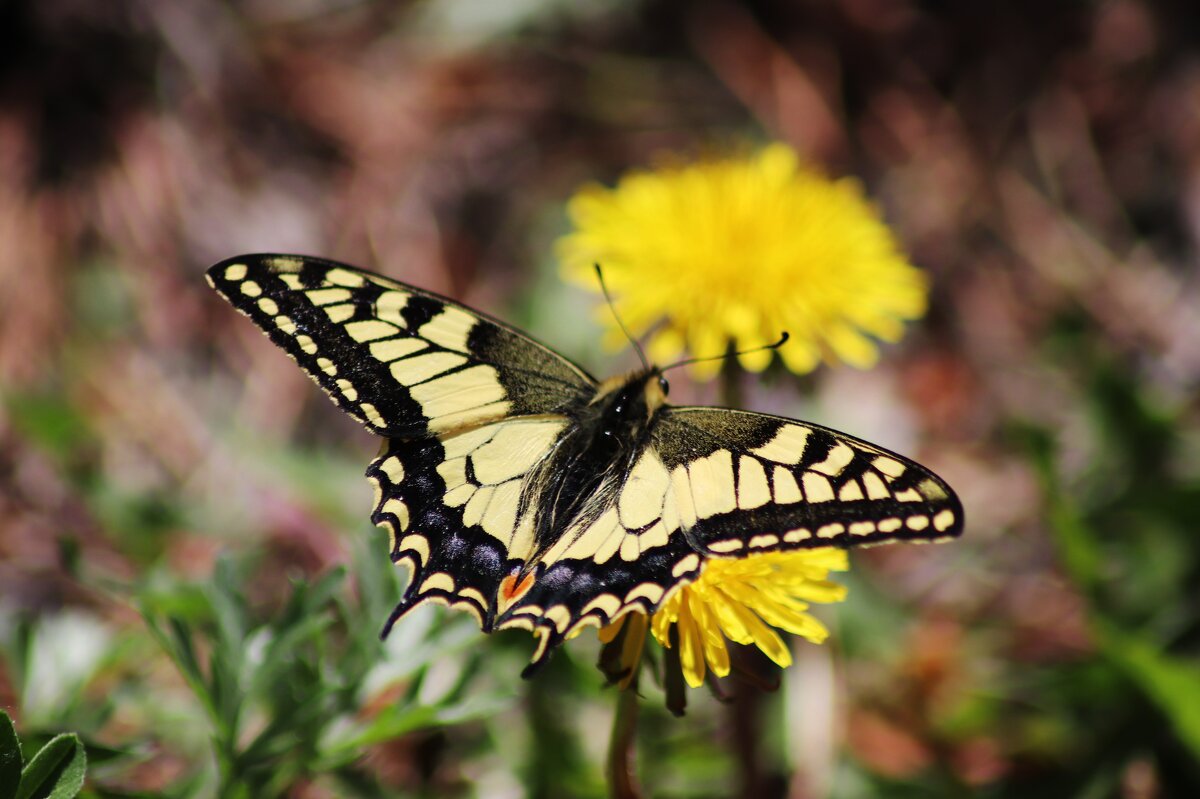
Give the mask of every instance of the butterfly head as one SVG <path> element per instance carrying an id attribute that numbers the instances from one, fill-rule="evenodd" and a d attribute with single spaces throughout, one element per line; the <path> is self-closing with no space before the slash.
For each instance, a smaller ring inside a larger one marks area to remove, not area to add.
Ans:
<path id="1" fill-rule="evenodd" d="M 669 384 L 659 367 L 649 367 L 630 374 L 611 378 L 602 383 L 591 404 L 602 409 L 604 414 L 616 418 L 650 417 L 665 404 L 669 389 Z"/>

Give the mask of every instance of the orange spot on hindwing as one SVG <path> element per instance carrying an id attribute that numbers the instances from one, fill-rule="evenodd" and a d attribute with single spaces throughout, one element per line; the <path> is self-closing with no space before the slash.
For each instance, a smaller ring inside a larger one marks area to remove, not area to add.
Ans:
<path id="1" fill-rule="evenodd" d="M 529 590 L 534 581 L 534 576 L 531 572 L 524 575 L 518 583 L 518 574 L 511 574 L 503 578 L 499 587 L 499 598 L 501 607 L 505 609 L 518 600 Z"/>

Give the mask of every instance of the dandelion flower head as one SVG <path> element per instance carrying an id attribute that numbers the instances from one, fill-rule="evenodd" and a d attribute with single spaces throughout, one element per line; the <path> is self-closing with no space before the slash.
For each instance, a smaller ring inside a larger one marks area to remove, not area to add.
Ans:
<path id="1" fill-rule="evenodd" d="M 820 644 L 829 633 L 822 623 L 807 612 L 811 602 L 837 602 L 845 598 L 846 587 L 828 580 L 829 572 L 848 569 L 846 551 L 834 547 L 794 551 L 758 554 L 743 558 L 715 558 L 708 560 L 696 581 L 679 589 L 650 617 L 650 632 L 663 647 L 672 647 L 671 627 L 678 627 L 676 642 L 684 678 L 693 688 L 702 684 L 708 671 L 719 678 L 729 675 L 731 667 L 726 641 L 756 646 L 781 668 L 792 664 L 789 648 L 776 630 L 786 631 Z M 601 631 L 601 640 L 611 641 L 631 615 Z"/>
<path id="2" fill-rule="evenodd" d="M 600 264 L 621 316 L 634 335 L 641 336 L 662 320 L 648 344 L 651 357 L 660 364 L 678 357 L 684 348 L 697 357 L 721 355 L 731 343 L 740 351 L 768 345 L 786 330 L 792 338 L 778 353 L 792 372 L 808 373 L 823 360 L 867 368 L 877 359 L 876 339 L 894 343 L 903 335 L 903 322 L 920 317 L 925 312 L 927 288 L 924 274 L 906 261 L 892 235 L 854 179 L 830 180 L 802 164 L 791 147 L 775 143 L 750 156 L 713 159 L 625 175 L 613 189 L 593 185 L 580 190 L 567 204 L 574 230 L 561 238 L 557 248 L 566 278 L 598 291 L 592 264 Z M 743 367 L 759 372 L 771 362 L 770 350 L 739 355 Z M 608 317 L 606 342 L 618 348 L 626 341 Z M 716 361 L 693 366 L 697 375 L 711 375 L 720 365 Z"/>

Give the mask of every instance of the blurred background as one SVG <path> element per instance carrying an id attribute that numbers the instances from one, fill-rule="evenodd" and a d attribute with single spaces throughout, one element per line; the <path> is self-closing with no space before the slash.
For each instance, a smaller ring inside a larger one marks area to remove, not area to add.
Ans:
<path id="1" fill-rule="evenodd" d="M 628 1 L 175 0 L 11 0 L 0 5 L 0 698 L 27 743 L 73 729 L 88 743 L 90 796 L 600 797 L 613 700 L 595 667 L 595 636 L 574 640 L 536 681 L 518 679 L 533 642 L 523 631 L 481 638 L 471 619 L 428 608 L 405 619 L 385 646 L 376 636 L 404 582 L 386 562 L 386 534 L 369 526 L 370 489 L 361 474 L 376 445 L 253 327 L 204 285 L 204 267 L 241 251 L 309 252 L 343 260 L 450 295 L 526 328 L 603 376 L 632 365 L 632 355 L 599 351 L 591 295 L 561 284 L 552 252 L 571 192 L 667 155 L 781 139 L 832 175 L 857 175 L 932 286 L 930 313 L 869 372 L 824 367 L 803 380 L 773 372 L 747 386 L 744 406 L 819 421 L 919 458 L 960 491 L 969 521 L 961 542 L 854 553 L 848 602 L 820 610 L 833 632 L 826 646 L 795 643 L 796 664 L 762 705 L 758 749 L 742 752 L 727 706 L 695 690 L 684 721 L 668 716 L 654 681 L 645 680 L 638 764 L 647 795 L 669 797 L 1200 797 L 1200 8 L 1182 0 L 912 2 L 907 0 Z M 696 402 L 713 394 L 676 376 L 675 389 Z"/>

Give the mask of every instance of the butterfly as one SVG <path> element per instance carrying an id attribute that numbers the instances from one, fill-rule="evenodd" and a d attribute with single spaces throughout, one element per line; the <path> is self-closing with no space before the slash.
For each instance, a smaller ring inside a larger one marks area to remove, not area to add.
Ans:
<path id="1" fill-rule="evenodd" d="M 604 626 L 631 612 L 651 613 L 675 591 L 697 578 L 707 560 L 805 548 L 948 539 L 962 533 L 964 511 L 950 487 L 930 470 L 888 450 L 828 428 L 780 417 L 726 408 L 671 406 L 662 369 L 651 366 L 600 382 L 575 363 L 513 327 L 437 294 L 336 262 L 307 256 L 255 254 L 226 259 L 207 270 L 209 283 L 292 357 L 342 409 L 385 440 L 365 473 L 376 489 L 372 521 L 389 531 L 391 560 L 411 567 L 410 584 L 384 627 L 384 636 L 404 613 L 428 601 L 472 612 L 485 632 L 516 627 L 534 632 L 538 642 L 527 676 L 564 641 L 588 625 Z"/>

